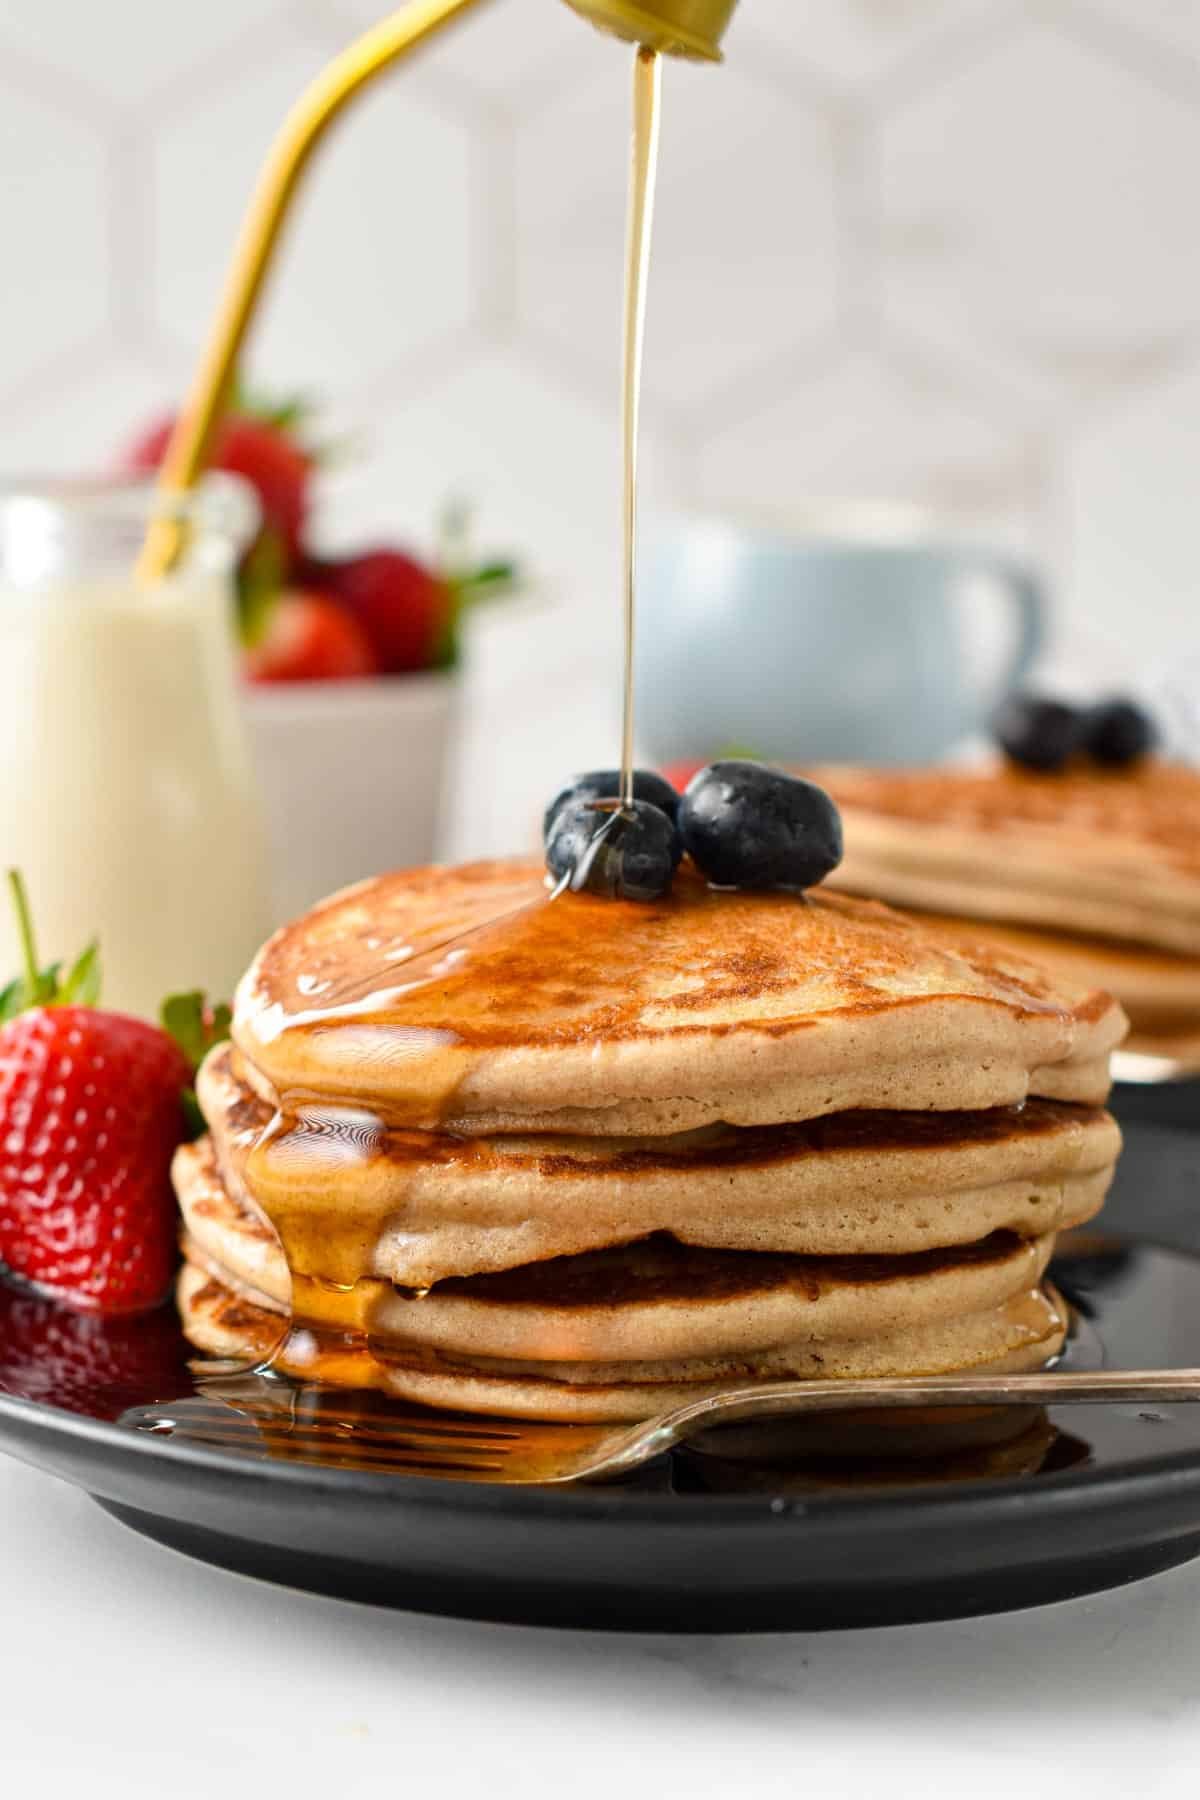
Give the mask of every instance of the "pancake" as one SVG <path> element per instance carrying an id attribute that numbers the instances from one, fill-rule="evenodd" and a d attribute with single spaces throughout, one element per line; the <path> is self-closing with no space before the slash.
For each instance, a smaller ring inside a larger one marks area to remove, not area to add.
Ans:
<path id="1" fill-rule="evenodd" d="M 982 1311 L 866 1338 L 803 1343 L 746 1355 L 610 1365 L 451 1357 L 422 1347 L 383 1346 L 355 1335 L 329 1337 L 300 1328 L 281 1338 L 281 1317 L 190 1260 L 181 1271 L 176 1297 L 186 1334 L 201 1351 L 250 1363 L 267 1359 L 283 1375 L 353 1388 L 373 1388 L 410 1402 L 498 1416 L 589 1421 L 637 1419 L 739 1383 L 767 1380 L 914 1374 L 973 1368 L 1016 1369 L 1039 1367 L 1062 1348 L 1066 1319 L 1055 1300 L 1042 1290 L 1025 1291 Z"/>
<path id="2" fill-rule="evenodd" d="M 986 939 L 1042 964 L 1059 979 L 1081 986 L 1100 986 L 1118 995 L 1131 1023 L 1131 1036 L 1121 1047 L 1126 1050 L 1142 1048 L 1141 1039 L 1169 1040 L 1179 1036 L 1200 1044 L 1200 958 L 1187 958 L 1138 946 L 1018 926 L 953 917 L 927 915 L 930 924 L 961 936 L 984 933 Z"/>
<path id="3" fill-rule="evenodd" d="M 1000 1229 L 1037 1237 L 1090 1218 L 1102 1205 L 1121 1143 L 1116 1123 L 1104 1111 L 1035 1100 L 1023 1107 L 967 1114 L 853 1113 L 771 1128 L 712 1127 L 682 1136 L 640 1140 L 516 1137 L 469 1138 L 363 1127 L 356 1109 L 309 1105 L 281 1137 L 271 1137 L 272 1109 L 241 1080 L 238 1057 L 225 1045 L 209 1056 L 197 1084 L 213 1143 L 182 1150 L 176 1179 L 188 1228 L 228 1268 L 279 1301 L 291 1294 L 287 1265 L 267 1218 L 285 1221 L 298 1270 L 344 1283 L 373 1275 L 408 1288 L 622 1244 L 663 1232 L 696 1246 L 807 1255 L 902 1254 L 976 1240 Z"/>
<path id="4" fill-rule="evenodd" d="M 402 872 L 345 891 L 269 940 L 238 989 L 233 1036 L 249 1067 L 290 1108 L 305 1096 L 369 1107 L 390 1125 L 474 1135 L 531 1131 L 590 1136 L 670 1135 L 719 1122 L 746 1126 L 790 1122 L 853 1109 L 960 1110 L 1015 1104 L 1032 1094 L 1096 1105 L 1108 1092 L 1108 1055 L 1125 1031 L 1124 1015 L 1107 994 L 1055 985 L 1040 969 L 1002 951 L 958 946 L 881 906 L 818 890 L 806 896 L 714 892 L 686 865 L 669 896 L 648 906 L 573 893 L 549 898 L 540 865 L 510 862 Z"/>
<path id="5" fill-rule="evenodd" d="M 662 1234 L 641 1242 L 472 1277 L 453 1277 L 416 1292 L 370 1277 L 349 1287 L 298 1276 L 286 1297 L 256 1278 L 257 1221 L 246 1226 L 252 1256 L 242 1255 L 243 1236 L 228 1220 L 238 1209 L 200 1158 L 196 1178 L 184 1195 L 187 1254 L 266 1305 L 294 1312 L 313 1323 L 367 1332 L 374 1338 L 450 1349 L 469 1343 L 473 1353 L 494 1357 L 641 1360 L 757 1349 L 799 1340 L 869 1335 L 980 1307 L 1036 1284 L 1051 1252 L 1053 1233 L 1029 1240 L 1002 1231 L 978 1243 L 893 1257 L 803 1257 L 687 1246 Z M 220 1218 L 222 1202 L 227 1216 L 223 1233 L 191 1230 L 198 1211 Z"/>
<path id="6" fill-rule="evenodd" d="M 878 894 L 894 903 L 940 914 L 966 915 L 1200 958 L 1200 771 L 1148 760 L 1124 771 L 1080 767 L 1052 775 L 1032 773 L 1007 764 L 978 769 L 907 770 L 827 768 L 814 772 L 842 809 L 847 855 L 829 882 L 845 892 Z"/>

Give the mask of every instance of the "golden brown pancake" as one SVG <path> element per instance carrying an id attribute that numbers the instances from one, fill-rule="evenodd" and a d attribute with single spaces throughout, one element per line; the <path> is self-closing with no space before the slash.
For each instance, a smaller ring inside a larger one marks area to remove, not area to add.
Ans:
<path id="1" fill-rule="evenodd" d="M 807 1257 L 695 1247 L 661 1235 L 635 1243 L 471 1277 L 452 1277 L 417 1292 L 371 1277 L 346 1287 L 298 1276 L 286 1295 L 261 1278 L 255 1220 L 236 1230 L 245 1218 L 200 1157 L 192 1179 L 181 1179 L 189 1256 L 264 1304 L 337 1328 L 361 1330 L 383 1340 L 419 1343 L 451 1351 L 468 1344 L 473 1352 L 493 1357 L 642 1360 L 764 1348 L 805 1338 L 868 1336 L 958 1311 L 971 1311 L 1036 1283 L 1049 1256 L 1054 1234 L 1029 1239 L 998 1231 L 982 1242 L 897 1256 Z M 223 1229 L 204 1229 L 214 1216 Z"/>
<path id="2" fill-rule="evenodd" d="M 710 1124 L 769 1125 L 854 1109 L 965 1110 L 1020 1102 L 1032 1094 L 1096 1104 L 1108 1092 L 1108 1055 L 1125 1031 L 1124 1015 L 1107 994 L 1065 988 L 1020 958 L 939 937 L 881 906 L 818 890 L 806 896 L 714 892 L 686 865 L 666 898 L 649 906 L 570 893 L 549 899 L 540 867 L 516 862 L 407 872 L 378 878 L 336 897 L 268 941 L 239 989 L 233 1035 L 250 1068 L 290 1108 L 305 1096 L 369 1107 L 390 1124 L 471 1134 L 527 1131 L 619 1136 L 672 1134 Z"/>
<path id="3" fill-rule="evenodd" d="M 1052 1297 L 1040 1290 L 1023 1291 L 975 1315 L 961 1315 L 867 1339 L 807 1341 L 759 1353 L 617 1364 L 499 1359 L 475 1356 L 468 1348 L 456 1358 L 426 1347 L 384 1343 L 355 1334 L 324 1333 L 299 1326 L 281 1335 L 281 1318 L 196 1262 L 187 1261 L 180 1276 L 177 1298 L 186 1334 L 204 1352 L 249 1363 L 269 1358 L 277 1371 L 297 1379 L 382 1391 L 421 1404 L 502 1416 L 591 1421 L 640 1418 L 733 1385 L 759 1380 L 870 1376 L 986 1367 L 1000 1369 L 1038 1367 L 1060 1350 L 1067 1322 Z"/>
<path id="4" fill-rule="evenodd" d="M 715 893 L 685 864 L 670 895 L 650 906 L 548 891 L 540 867 L 494 862 L 385 876 L 337 896 L 269 940 L 239 988 L 232 1048 L 211 1055 L 197 1082 L 211 1137 L 178 1152 L 174 1173 L 186 1224 L 179 1304 L 195 1344 L 304 1378 L 484 1413 L 568 1420 L 634 1418 L 734 1383 L 1041 1364 L 1062 1346 L 1065 1318 L 1041 1282 L 1058 1227 L 1093 1215 L 1110 1181 L 1120 1134 L 1100 1105 L 1126 1019 L 1106 992 L 1056 979 L 1020 956 L 837 894 Z"/>
<path id="5" fill-rule="evenodd" d="M 181 1151 L 177 1182 L 188 1226 L 227 1266 L 281 1301 L 291 1290 L 283 1252 L 261 1220 L 284 1220 L 299 1270 L 343 1282 L 374 1275 L 407 1287 L 628 1243 L 661 1232 L 696 1246 L 815 1255 L 898 1254 L 974 1241 L 1000 1229 L 1035 1237 L 1091 1217 L 1102 1203 L 1120 1146 L 1120 1131 L 1106 1112 L 1047 1101 L 977 1113 L 852 1113 L 777 1127 L 712 1127 L 680 1137 L 635 1140 L 532 1137 L 465 1138 L 363 1126 L 358 1110 L 311 1104 L 280 1137 L 271 1136 L 272 1109 L 239 1079 L 236 1053 L 223 1046 L 209 1058 L 197 1082 L 221 1179 L 238 1208 L 204 1188 L 210 1151 L 203 1144 Z M 239 1244 L 222 1252 L 218 1237 L 232 1231 Z"/>
<path id="6" fill-rule="evenodd" d="M 847 854 L 830 882 L 843 891 L 872 894 L 931 913 L 961 915 L 1138 946 L 1191 958 L 1200 958 L 1200 771 L 1150 760 L 1119 772 L 1079 766 L 1057 774 L 1036 774 L 1006 764 L 977 769 L 908 770 L 825 768 L 815 772 L 842 809 Z"/>

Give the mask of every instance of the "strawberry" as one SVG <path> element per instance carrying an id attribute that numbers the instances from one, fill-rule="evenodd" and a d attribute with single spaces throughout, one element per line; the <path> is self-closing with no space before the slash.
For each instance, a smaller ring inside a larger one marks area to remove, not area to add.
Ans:
<path id="1" fill-rule="evenodd" d="M 234 411 L 219 426 L 210 465 L 244 477 L 255 488 L 262 511 L 264 529 L 280 541 L 287 567 L 298 556 L 309 505 L 309 489 L 313 460 L 290 433 L 287 424 Z M 160 421 L 134 444 L 127 460 L 131 469 L 150 472 L 160 465 L 176 421 L 172 416 Z"/>
<path id="2" fill-rule="evenodd" d="M 99 974 L 96 947 L 91 946 L 63 979 L 57 968 L 39 971 L 24 889 L 14 872 L 10 876 L 24 951 L 25 973 L 0 996 L 0 1232 L 0 1262 L 9 1272 L 78 1306 L 115 1314 L 152 1307 L 164 1299 L 175 1266 L 176 1213 L 168 1172 L 174 1150 L 184 1135 L 183 1093 L 193 1073 L 188 1060 L 166 1032 L 144 1021 L 96 1008 Z"/>
<path id="3" fill-rule="evenodd" d="M 409 555 L 396 549 L 378 548 L 347 559 L 320 565 L 324 586 L 357 621 L 374 648 L 379 667 L 386 673 L 414 672 L 436 666 L 453 619 L 452 589 L 441 577 Z"/>
<path id="4" fill-rule="evenodd" d="M 268 608 L 264 627 L 256 641 L 243 650 L 243 670 L 250 680 L 263 683 L 363 678 L 379 672 L 379 659 L 366 632 L 350 612 L 328 595 L 306 591 L 285 591 Z"/>

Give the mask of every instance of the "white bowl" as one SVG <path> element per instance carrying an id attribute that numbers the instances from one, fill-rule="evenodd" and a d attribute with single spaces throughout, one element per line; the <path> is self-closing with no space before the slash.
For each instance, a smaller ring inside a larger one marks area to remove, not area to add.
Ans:
<path id="1" fill-rule="evenodd" d="M 272 901 L 276 923 L 294 917 L 339 888 L 389 868 L 426 864 L 436 857 L 443 802 L 457 718 L 458 678 L 454 673 L 434 672 L 386 678 L 248 686 L 244 701 L 251 745 L 263 796 L 271 858 Z"/>

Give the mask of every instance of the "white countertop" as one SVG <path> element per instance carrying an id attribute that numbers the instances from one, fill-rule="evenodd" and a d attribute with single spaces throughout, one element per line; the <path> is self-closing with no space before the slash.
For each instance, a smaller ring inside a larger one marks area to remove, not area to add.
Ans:
<path id="1" fill-rule="evenodd" d="M 1090 1800 L 1192 1800 L 1200 1786 L 1200 1563 L 1092 1600 L 998 1618 L 860 1633 L 712 1638 L 587 1635 L 430 1619 L 301 1595 L 221 1573 L 137 1538 L 71 1488 L 0 1457 L 0 1792 L 9 1800 L 165 1795 L 171 1800 L 241 1800 L 260 1779 L 279 1800 L 344 1800 L 367 1794 L 586 1799 L 595 1796 L 821 1796 L 823 1800 L 915 1800 L 965 1780 L 964 1800 L 1056 1800 L 1064 1793 Z"/>

